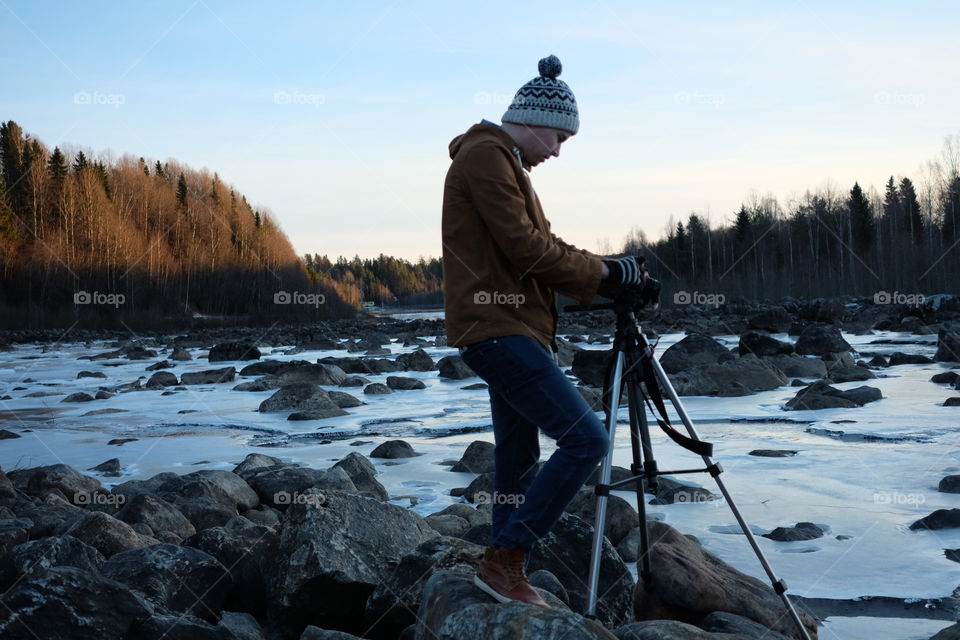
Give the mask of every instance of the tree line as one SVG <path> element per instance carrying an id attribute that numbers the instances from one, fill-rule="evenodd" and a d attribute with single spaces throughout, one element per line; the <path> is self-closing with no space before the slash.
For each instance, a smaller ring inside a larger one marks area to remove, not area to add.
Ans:
<path id="1" fill-rule="evenodd" d="M 622 254 L 646 254 L 652 273 L 665 282 L 667 290 L 771 300 L 787 296 L 811 298 L 842 295 L 927 294 L 960 291 L 960 135 L 946 137 L 939 157 L 925 164 L 919 185 L 906 176 L 889 176 L 882 194 L 872 189 L 865 191 L 857 181 L 847 190 L 828 184 L 783 204 L 770 195 L 751 194 L 725 225 L 712 226 L 710 218 L 694 211 L 684 219 L 670 222 L 663 238 L 652 243 L 638 227 L 624 239 Z"/>
<path id="2" fill-rule="evenodd" d="M 354 306 L 369 302 L 379 307 L 402 306 L 434 306 L 442 304 L 442 260 L 435 258 L 428 259 L 421 257 L 414 263 L 407 260 L 381 254 L 375 259 L 360 259 L 358 255 L 349 260 L 340 255 L 334 263 L 326 255 L 306 254 L 303 259 L 312 281 L 324 284 L 335 290 L 341 299 Z"/>

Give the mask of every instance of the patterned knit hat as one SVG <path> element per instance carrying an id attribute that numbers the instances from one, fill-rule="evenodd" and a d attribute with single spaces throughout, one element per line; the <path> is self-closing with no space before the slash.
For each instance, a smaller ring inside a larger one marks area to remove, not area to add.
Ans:
<path id="1" fill-rule="evenodd" d="M 541 75 L 523 85 L 516 94 L 511 104 L 502 117 L 503 122 L 550 127 L 567 131 L 573 134 L 577 133 L 579 126 L 578 110 L 574 95 L 566 83 L 557 79 L 562 69 L 560 60 L 553 54 L 539 61 L 538 69 Z"/>

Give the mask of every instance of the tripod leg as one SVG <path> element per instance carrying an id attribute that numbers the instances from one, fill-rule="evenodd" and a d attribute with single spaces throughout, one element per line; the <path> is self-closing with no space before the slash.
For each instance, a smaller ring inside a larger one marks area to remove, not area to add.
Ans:
<path id="1" fill-rule="evenodd" d="M 608 397 L 606 420 L 606 427 L 609 439 L 608 451 L 603 460 L 597 486 L 608 485 L 610 481 L 617 417 L 618 412 L 624 360 L 623 351 L 617 351 L 615 360 L 606 383 L 605 392 Z M 598 492 L 589 574 L 588 589 L 587 616 L 596 616 L 597 595 L 607 502 L 607 493 Z"/>
<path id="2" fill-rule="evenodd" d="M 657 466 L 653 456 L 645 410 L 642 403 L 637 383 L 628 382 L 627 386 L 631 428 L 631 441 L 633 456 L 633 464 L 631 472 L 637 478 L 636 487 L 640 534 L 640 543 L 638 553 L 638 573 L 646 589 L 652 588 L 652 551 L 650 547 L 646 515 L 645 487 L 650 486 L 655 487 Z"/>
<path id="3" fill-rule="evenodd" d="M 722 494 L 769 579 L 774 590 L 780 597 L 802 635 L 807 640 L 811 639 L 793 604 L 786 595 L 787 584 L 776 575 L 759 546 L 753 534 L 719 475 L 721 468 L 714 463 L 710 456 L 702 456 L 704 461 L 717 483 Z M 696 440 L 700 440 L 695 428 L 680 400 L 667 375 L 657 359 L 651 356 L 650 360 L 658 381 L 674 406 L 690 437 Z"/>

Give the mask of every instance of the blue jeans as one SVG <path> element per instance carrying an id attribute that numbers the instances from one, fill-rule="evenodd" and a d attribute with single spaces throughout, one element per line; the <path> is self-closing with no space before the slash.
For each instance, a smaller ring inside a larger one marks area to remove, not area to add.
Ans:
<path id="1" fill-rule="evenodd" d="M 513 335 L 481 341 L 462 350 L 463 361 L 488 384 L 495 443 L 495 464 L 491 546 L 528 550 L 553 527 L 566 507 L 607 452 L 609 441 L 605 427 L 560 369 L 547 349 L 528 336 Z M 557 449 L 538 473 L 537 468 L 540 456 L 538 428 L 557 442 Z"/>

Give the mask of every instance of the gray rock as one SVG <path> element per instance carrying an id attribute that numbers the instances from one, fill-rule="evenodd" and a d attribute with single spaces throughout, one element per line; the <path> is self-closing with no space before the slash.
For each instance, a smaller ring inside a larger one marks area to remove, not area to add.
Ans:
<path id="1" fill-rule="evenodd" d="M 895 366 L 907 364 L 929 364 L 934 362 L 934 360 L 926 356 L 915 354 L 907 354 L 900 352 L 894 352 L 889 359 L 889 366 Z"/>
<path id="2" fill-rule="evenodd" d="M 312 625 L 308 625 L 304 630 L 299 640 L 363 640 L 359 637 L 342 631 L 321 629 Z"/>
<path id="3" fill-rule="evenodd" d="M 42 570 L 18 583 L 0 597 L 0 630 L 5 640 L 36 640 L 40 638 L 69 638 L 73 640 L 105 640 L 109 638 L 126 638 L 137 625 L 154 613 L 150 603 L 124 585 L 95 573 L 68 566 L 60 566 Z"/>
<path id="4" fill-rule="evenodd" d="M 181 374 L 181 385 L 216 384 L 226 382 L 230 382 L 235 379 L 236 371 L 234 366 L 217 369 L 207 370 L 201 372 L 185 373 Z"/>
<path id="5" fill-rule="evenodd" d="M 155 389 L 178 385 L 179 383 L 177 376 L 172 373 L 164 371 L 158 371 L 151 376 L 145 385 L 146 388 L 151 389 Z"/>
<path id="6" fill-rule="evenodd" d="M 820 527 L 813 523 L 809 522 L 799 522 L 795 526 L 785 527 L 776 527 L 772 532 L 765 534 L 761 536 L 776 541 L 799 541 L 816 539 L 823 536 L 824 532 Z"/>
<path id="7" fill-rule="evenodd" d="M 297 384 L 282 388 L 261 403 L 258 410 L 262 412 L 283 411 L 290 411 L 297 410 L 324 413 L 328 417 L 347 415 L 330 397 L 327 391 L 313 384 Z"/>
<path id="8" fill-rule="evenodd" d="M 102 568 L 103 575 L 126 585 L 141 593 L 161 610 L 192 615 L 210 622 L 216 622 L 231 582 L 226 568 L 210 555 L 194 548 L 167 544 L 158 544 L 153 546 L 118 553 L 109 558 Z"/>
<path id="9" fill-rule="evenodd" d="M 725 347 L 709 336 L 698 333 L 692 333 L 667 349 L 659 358 L 661 366 L 668 373 L 678 373 L 699 365 L 709 365 L 723 362 L 733 357 Z"/>
<path id="10" fill-rule="evenodd" d="M 738 348 L 740 355 L 752 354 L 759 357 L 782 355 L 788 355 L 794 353 L 794 346 L 790 343 L 779 341 L 766 334 L 754 331 L 743 334 L 740 338 Z"/>
<path id="11" fill-rule="evenodd" d="M 330 398 L 336 405 L 342 409 L 357 407 L 362 405 L 363 403 L 360 399 L 353 395 L 345 392 L 334 390 L 332 390 L 327 392 Z"/>
<path id="12" fill-rule="evenodd" d="M 827 325 L 815 324 L 809 326 L 802 331 L 795 346 L 797 353 L 801 355 L 815 355 L 822 356 L 834 353 L 853 351 L 852 347 L 843 338 L 839 328 Z"/>
<path id="13" fill-rule="evenodd" d="M 944 401 L 943 406 L 947 407 L 951 407 L 960 406 L 960 397 L 949 397 Z"/>
<path id="14" fill-rule="evenodd" d="M 178 361 L 187 361 L 192 360 L 191 354 L 185 349 L 181 347 L 175 347 L 172 352 L 170 359 Z"/>
<path id="15" fill-rule="evenodd" d="M 787 384 L 787 377 L 776 368 L 752 355 L 747 355 L 735 360 L 726 361 L 722 363 L 689 367 L 682 371 L 669 376 L 677 394 L 681 396 L 702 395 L 729 397 L 749 395 L 757 391 L 774 389 Z"/>
<path id="16" fill-rule="evenodd" d="M 387 376 L 386 383 L 388 387 L 394 390 L 408 390 L 425 389 L 426 385 L 419 379 L 410 377 L 392 376 Z"/>
<path id="17" fill-rule="evenodd" d="M 634 593 L 634 611 L 637 620 L 654 620 L 667 617 L 690 619 L 698 619 L 715 611 L 723 611 L 743 616 L 783 634 L 793 637 L 797 632 L 781 600 L 768 585 L 733 568 L 675 529 L 661 522 L 649 522 L 650 537 L 657 564 L 657 579 L 649 589 L 638 583 Z M 812 617 L 802 613 L 801 618 L 812 637 L 816 637 L 816 623 Z"/>
<path id="18" fill-rule="evenodd" d="M 771 333 L 784 333 L 788 331 L 791 325 L 792 321 L 787 311 L 782 307 L 775 307 L 751 317 L 748 321 L 749 328 L 767 331 Z"/>
<path id="19" fill-rule="evenodd" d="M 88 469 L 89 470 L 99 472 L 106 476 L 113 477 L 117 477 L 121 475 L 120 471 L 121 467 L 120 462 L 118 458 L 113 458 Z"/>
<path id="20" fill-rule="evenodd" d="M 779 355 L 775 356 L 769 356 L 762 359 L 781 371 L 788 377 L 817 378 L 822 378 L 826 376 L 827 372 L 827 367 L 823 360 L 816 358 L 812 358 L 795 355 Z"/>
<path id="21" fill-rule="evenodd" d="M 461 458 L 451 469 L 451 471 L 481 474 L 493 471 L 495 465 L 494 456 L 495 444 L 484 441 L 472 441 Z"/>
<path id="22" fill-rule="evenodd" d="M 878 388 L 864 386 L 849 390 L 841 391 L 820 380 L 799 391 L 795 397 L 786 403 L 786 408 L 790 410 L 817 410 L 827 408 L 850 408 L 863 405 L 867 403 L 881 399 L 882 395 Z"/>
<path id="23" fill-rule="evenodd" d="M 612 352 L 608 350 L 581 350 L 574 354 L 572 366 L 572 373 L 585 384 L 599 388 L 603 387 Z"/>
<path id="24" fill-rule="evenodd" d="M 955 371 L 947 371 L 936 374 L 931 378 L 931 382 L 938 383 L 945 383 L 952 386 L 952 385 L 956 384 L 959 376 Z"/>
<path id="25" fill-rule="evenodd" d="M 128 524 L 105 513 L 97 511 L 88 511 L 83 513 L 75 519 L 61 524 L 56 530 L 59 535 L 70 535 L 87 544 L 97 549 L 104 557 L 109 558 L 118 553 L 147 546 L 153 542 L 148 538 L 140 535 Z"/>
<path id="26" fill-rule="evenodd" d="M 953 331 L 941 328 L 938 333 L 938 347 L 933 360 L 940 362 L 960 362 L 960 333 Z"/>
<path id="27" fill-rule="evenodd" d="M 71 394 L 70 394 L 62 399 L 61 402 L 68 402 L 72 403 L 79 402 L 89 402 L 94 401 L 94 397 L 84 392 L 76 392 Z"/>
<path id="28" fill-rule="evenodd" d="M 377 472 L 373 464 L 361 454 L 352 452 L 336 463 L 332 468 L 339 468 L 345 471 L 361 495 L 365 495 L 378 500 L 386 500 L 389 496 L 385 487 L 375 479 Z"/>
<path id="29" fill-rule="evenodd" d="M 391 459 L 406 458 L 418 456 L 410 444 L 402 440 L 391 440 L 383 442 L 379 445 L 370 453 L 370 457 L 376 458 Z"/>
<path id="30" fill-rule="evenodd" d="M 632 529 L 637 527 L 639 523 L 639 516 L 637 511 L 629 502 L 618 496 L 611 494 L 607 500 L 607 509 L 604 534 L 613 546 L 618 545 Z M 585 522 L 592 524 L 595 520 L 597 497 L 593 490 L 588 488 L 583 488 L 574 497 L 564 510 L 581 518 Z"/>
<path id="31" fill-rule="evenodd" d="M 935 530 L 960 527 L 960 509 L 955 508 L 949 509 L 939 509 L 910 525 L 910 530 L 920 530 L 924 529 L 931 530 Z"/>
<path id="32" fill-rule="evenodd" d="M 361 376 L 349 376 L 342 382 L 340 386 L 345 387 L 361 387 L 370 383 L 370 380 Z"/>
<path id="33" fill-rule="evenodd" d="M 739 634 L 747 638 L 767 640 L 792 640 L 786 636 L 771 630 L 748 618 L 726 612 L 713 612 L 704 618 L 699 624 L 706 631 L 724 634 Z M 732 640 L 726 636 L 722 636 L 727 640 Z"/>
<path id="34" fill-rule="evenodd" d="M 756 449 L 749 452 L 749 455 L 761 457 L 791 457 L 796 455 L 799 451 L 793 450 L 758 449 Z"/>
<path id="35" fill-rule="evenodd" d="M 483 555 L 484 547 L 452 537 L 440 536 L 425 541 L 401 559 L 396 568 L 388 573 L 384 581 L 376 585 L 366 604 L 365 613 L 373 637 L 397 637 L 404 628 L 417 621 L 416 615 L 420 607 L 423 588 L 430 576 L 438 571 L 450 570 L 465 576 L 472 576 L 477 563 Z M 438 517 L 458 517 L 450 515 Z"/>
<path id="36" fill-rule="evenodd" d="M 366 386 L 363 390 L 364 393 L 370 395 L 382 395 L 386 394 L 393 393 L 393 390 L 389 388 L 389 387 L 382 383 L 371 383 Z"/>
<path id="37" fill-rule="evenodd" d="M 425 517 L 425 519 L 432 529 L 444 536 L 449 536 L 457 538 L 461 538 L 465 532 L 471 528 L 470 522 L 459 516 L 448 514 L 442 515 L 436 514 L 432 514 Z"/>
<path id="38" fill-rule="evenodd" d="M 257 347 L 252 344 L 246 343 L 222 343 L 215 346 L 209 350 L 208 359 L 209 362 L 231 361 L 254 360 L 259 360 L 262 354 Z"/>
<path id="39" fill-rule="evenodd" d="M 179 510 L 161 498 L 147 493 L 142 493 L 136 495 L 121 508 L 116 517 L 130 525 L 143 524 L 147 526 L 154 535 L 164 532 L 170 532 L 182 539 L 193 535 L 196 531 L 195 527 Z"/>
<path id="40" fill-rule="evenodd" d="M 88 378 L 99 378 L 104 379 L 108 376 L 102 372 L 96 371 L 80 371 L 77 375 L 77 379 Z"/>
<path id="41" fill-rule="evenodd" d="M 74 504 L 84 504 L 89 496 L 102 490 L 100 482 L 94 478 L 81 474 L 68 465 L 62 464 L 56 464 L 47 466 L 12 471 L 6 475 L 14 487 L 31 496 L 44 497 L 52 492 L 57 492 Z"/>
<path id="42" fill-rule="evenodd" d="M 63 536 L 50 536 L 35 540 L 27 541 L 12 547 L 0 560 L 0 592 L 5 591 L 25 576 L 30 577 L 43 570 L 56 566 L 70 566 L 97 574 L 106 559 L 93 547 L 69 535 Z"/>
<path id="43" fill-rule="evenodd" d="M 674 620 L 651 620 L 653 621 L 634 622 L 618 627 L 614 632 L 618 640 L 749 640 L 754 637 L 739 634 L 711 633 L 689 624 Z"/>
<path id="44" fill-rule="evenodd" d="M 397 364 L 405 370 L 422 371 L 432 371 L 437 369 L 437 365 L 433 360 L 422 348 L 415 349 L 415 351 L 398 355 L 396 359 Z"/>
<path id="45" fill-rule="evenodd" d="M 462 359 L 460 356 L 445 356 L 438 361 L 439 376 L 442 378 L 459 380 L 477 376 Z"/>
<path id="46" fill-rule="evenodd" d="M 269 582 L 269 607 L 271 616 L 292 627 L 300 628 L 308 621 L 324 626 L 351 631 L 364 629 L 364 604 L 377 585 L 386 579 L 402 558 L 428 539 L 437 535 L 421 517 L 401 507 L 338 491 L 326 491 L 322 501 L 295 503 L 287 509 L 281 523 L 280 539 Z"/>

